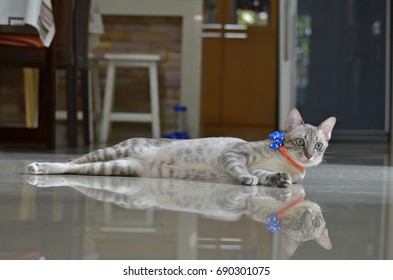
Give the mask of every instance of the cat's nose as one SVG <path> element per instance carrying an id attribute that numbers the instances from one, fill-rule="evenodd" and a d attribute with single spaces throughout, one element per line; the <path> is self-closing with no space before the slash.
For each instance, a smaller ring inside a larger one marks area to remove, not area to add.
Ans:
<path id="1" fill-rule="evenodd" d="M 308 153 L 305 154 L 305 155 L 308 160 L 312 158 L 313 155 Z"/>

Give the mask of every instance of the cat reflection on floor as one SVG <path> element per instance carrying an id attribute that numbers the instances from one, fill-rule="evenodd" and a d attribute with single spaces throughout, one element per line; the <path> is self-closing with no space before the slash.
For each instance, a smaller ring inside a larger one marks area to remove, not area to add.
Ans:
<path id="1" fill-rule="evenodd" d="M 332 246 L 324 218 L 319 205 L 313 202 L 304 199 L 305 195 L 304 188 L 298 184 L 294 185 L 290 188 L 275 188 L 260 186 L 245 186 L 241 187 L 233 185 L 166 179 L 131 178 L 127 177 L 97 177 L 75 176 L 47 176 L 30 176 L 29 183 L 37 187 L 54 187 L 63 186 L 72 187 L 87 196 L 97 200 L 112 203 L 127 209 L 142 209 L 153 208 L 181 212 L 196 213 L 210 218 L 229 221 L 235 221 L 246 215 L 258 222 L 265 224 L 268 229 L 272 231 L 280 232 L 283 247 L 289 256 L 293 255 L 300 244 L 305 241 L 312 240 L 324 248 L 330 250 Z M 270 221 L 271 216 L 276 217 L 277 221 Z"/>

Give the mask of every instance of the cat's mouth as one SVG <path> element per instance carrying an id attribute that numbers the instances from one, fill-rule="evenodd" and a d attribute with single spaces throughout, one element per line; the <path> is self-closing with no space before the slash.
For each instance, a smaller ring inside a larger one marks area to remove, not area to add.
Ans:
<path id="1" fill-rule="evenodd" d="M 307 155 L 301 154 L 303 155 L 299 155 L 298 159 L 299 163 L 300 163 L 305 166 L 309 165 L 309 166 L 318 164 L 319 162 L 314 156 L 310 157 L 305 156 Z"/>
<path id="2" fill-rule="evenodd" d="M 304 152 L 297 152 L 292 155 L 293 159 L 294 159 L 298 162 L 297 163 L 305 167 L 309 167 L 317 165 L 321 162 L 320 161 L 319 159 L 315 154 L 307 156 Z"/>

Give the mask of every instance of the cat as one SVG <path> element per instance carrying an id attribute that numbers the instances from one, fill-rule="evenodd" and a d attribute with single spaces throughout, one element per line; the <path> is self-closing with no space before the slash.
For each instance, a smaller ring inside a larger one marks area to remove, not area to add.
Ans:
<path id="1" fill-rule="evenodd" d="M 179 212 L 195 213 L 213 219 L 228 221 L 237 221 L 243 216 L 247 216 L 258 223 L 269 224 L 268 217 L 272 214 L 282 215 L 280 222 L 281 243 L 288 256 L 292 256 L 302 242 L 313 240 L 325 249 L 331 249 L 332 247 L 325 221 L 319 205 L 308 200 L 304 200 L 305 194 L 304 188 L 299 184 L 294 185 L 290 188 L 274 188 L 262 186 L 249 187 L 205 182 L 174 180 L 165 180 L 142 178 L 114 177 L 62 176 L 40 176 L 34 175 L 29 179 L 29 183 L 37 187 L 58 187 L 62 186 L 71 187 L 93 199 L 114 204 L 127 209 L 142 209 L 153 208 Z"/>
<path id="2" fill-rule="evenodd" d="M 290 112 L 285 123 L 285 135 L 279 133 L 277 138 L 256 142 L 247 142 L 241 139 L 228 137 L 206 138 L 184 140 L 133 138 L 122 142 L 114 146 L 94 151 L 86 155 L 66 163 L 35 162 L 29 165 L 28 169 L 31 174 L 70 174 L 127 176 L 161 178 L 187 179 L 191 180 L 241 184 L 250 186 L 263 185 L 286 187 L 299 182 L 306 176 L 304 168 L 317 165 L 321 162 L 331 136 L 332 130 L 336 121 L 335 117 L 328 118 L 317 127 L 305 124 L 298 110 L 294 108 Z"/>

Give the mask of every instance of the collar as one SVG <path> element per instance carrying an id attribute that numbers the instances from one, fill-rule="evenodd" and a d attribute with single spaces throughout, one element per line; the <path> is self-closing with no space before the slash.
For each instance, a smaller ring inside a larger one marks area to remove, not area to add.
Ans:
<path id="1" fill-rule="evenodd" d="M 302 202 L 304 202 L 304 197 L 301 197 L 299 198 L 279 211 L 279 213 L 277 215 L 278 220 L 281 221 L 282 218 L 285 213 L 292 207 Z"/>
<path id="2" fill-rule="evenodd" d="M 279 132 L 277 131 L 272 133 L 267 137 L 271 140 L 273 140 L 273 141 L 270 145 L 269 143 L 269 147 L 276 150 L 278 149 L 285 158 L 300 171 L 304 171 L 305 168 L 294 161 L 287 152 L 283 144 L 285 132 Z"/>
<path id="3" fill-rule="evenodd" d="M 282 209 L 281 209 L 277 215 L 271 215 L 267 216 L 267 220 L 269 224 L 265 227 L 268 231 L 275 232 L 280 232 L 281 230 L 280 222 L 283 216 L 289 209 L 298 204 L 305 201 L 303 197 L 300 197 L 293 202 Z"/>
<path id="4" fill-rule="evenodd" d="M 288 154 L 284 146 L 283 145 L 279 147 L 279 150 L 284 157 L 298 169 L 298 170 L 303 171 L 305 170 L 304 166 L 300 165 L 294 161 L 292 157 Z"/>

